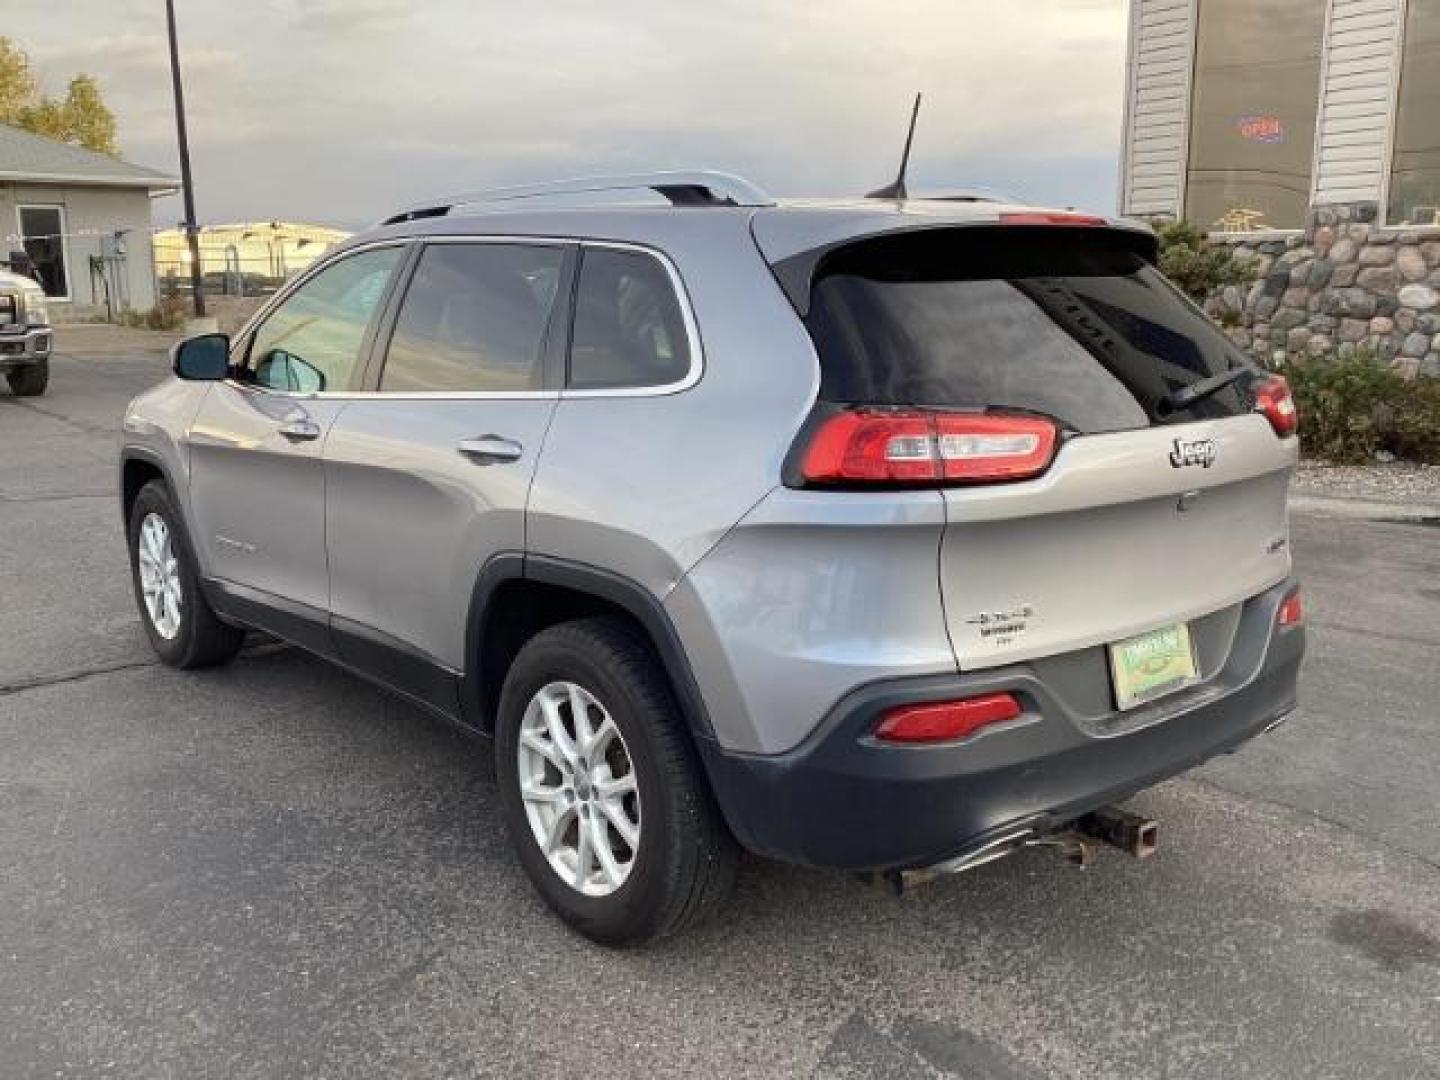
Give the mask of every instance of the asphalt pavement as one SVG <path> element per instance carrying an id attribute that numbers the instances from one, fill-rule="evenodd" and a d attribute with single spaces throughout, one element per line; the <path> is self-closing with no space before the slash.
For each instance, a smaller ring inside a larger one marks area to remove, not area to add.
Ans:
<path id="1" fill-rule="evenodd" d="M 115 490 L 116 429 L 124 401 L 164 375 L 163 337 L 141 332 L 62 330 L 49 395 L 21 402 L 0 390 L 0 1077 L 531 1077 L 741 1076 L 1034 1078 L 1430 1078 L 1440 1067 L 1440 527 L 1296 516 L 1293 539 L 1312 635 L 1298 715 L 1271 735 L 1133 801 L 1161 822 L 1161 852 L 1142 864 L 1108 853 L 1084 871 L 1032 850 L 895 900 L 846 876 L 748 860 L 724 920 L 642 952 L 607 952 L 567 932 L 531 893 L 499 823 L 489 750 L 378 690 L 287 647 L 258 644 L 224 670 L 179 674 L 153 662 L 133 609 Z"/>

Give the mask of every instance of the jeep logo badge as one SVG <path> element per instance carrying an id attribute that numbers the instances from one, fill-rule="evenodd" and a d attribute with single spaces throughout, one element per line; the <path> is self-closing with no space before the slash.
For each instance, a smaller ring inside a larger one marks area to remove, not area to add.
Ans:
<path id="1" fill-rule="evenodd" d="M 1216 447 L 1214 441 L 1209 438 L 1192 439 L 1176 438 L 1173 442 L 1173 448 L 1169 456 L 1170 465 L 1175 468 L 1199 465 L 1208 469 L 1212 464 L 1216 455 Z"/>

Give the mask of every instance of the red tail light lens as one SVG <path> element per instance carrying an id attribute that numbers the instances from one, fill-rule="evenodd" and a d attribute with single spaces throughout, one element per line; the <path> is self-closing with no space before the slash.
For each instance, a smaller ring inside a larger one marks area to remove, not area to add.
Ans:
<path id="1" fill-rule="evenodd" d="M 1288 596 L 1281 604 L 1277 614 L 1276 624 L 1281 627 L 1290 627 L 1302 624 L 1304 617 L 1303 605 L 1300 593 L 1296 591 Z"/>
<path id="2" fill-rule="evenodd" d="M 1283 437 L 1294 433 L 1298 426 L 1298 416 L 1294 400 L 1287 382 L 1281 375 L 1271 375 L 1259 384 L 1256 390 L 1256 411 L 1262 412 L 1269 420 L 1277 434 Z"/>
<path id="3" fill-rule="evenodd" d="M 1025 479 L 1045 471 L 1054 455 L 1059 432 L 1053 421 L 1040 417 L 992 414 L 948 414 L 916 410 L 894 411 L 857 410 L 838 413 L 825 420 L 812 434 L 800 467 L 805 482 L 813 484 L 861 484 L 970 483 Z"/>
<path id="4" fill-rule="evenodd" d="M 916 743 L 951 741 L 962 739 L 989 725 L 1013 719 L 1021 715 L 1022 708 L 1011 693 L 995 693 L 954 701 L 902 706 L 887 712 L 875 732 L 876 739 L 893 742 Z"/>
<path id="5" fill-rule="evenodd" d="M 1049 225 L 1072 226 L 1103 226 L 1109 223 L 1104 217 L 1073 212 L 1049 211 L 1002 212 L 999 219 L 1001 225 Z"/>

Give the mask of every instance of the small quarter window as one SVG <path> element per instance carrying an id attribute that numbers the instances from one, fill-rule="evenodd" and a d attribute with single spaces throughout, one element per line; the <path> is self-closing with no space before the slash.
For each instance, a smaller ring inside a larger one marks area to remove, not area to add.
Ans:
<path id="1" fill-rule="evenodd" d="M 565 255 L 563 247 L 493 243 L 449 243 L 428 246 L 423 253 L 402 304 L 381 377 L 380 390 L 395 392 L 438 391 L 523 391 L 543 387 L 542 357 L 546 330 L 556 298 Z"/>
<path id="2" fill-rule="evenodd" d="M 691 355 L 684 319 L 668 273 L 656 257 L 638 252 L 593 248 L 584 250 L 579 277 L 569 363 L 569 386 L 580 390 L 661 386 L 681 381 L 690 369 Z"/>

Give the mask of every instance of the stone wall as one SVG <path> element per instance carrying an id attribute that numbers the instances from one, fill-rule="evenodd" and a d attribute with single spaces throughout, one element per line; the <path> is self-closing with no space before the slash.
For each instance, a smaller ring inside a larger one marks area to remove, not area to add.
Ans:
<path id="1" fill-rule="evenodd" d="M 1263 360 L 1278 361 L 1288 354 L 1305 354 L 1316 357 L 1347 356 L 1363 348 L 1392 363 L 1406 378 L 1421 374 L 1440 377 L 1440 227 L 1378 227 L 1374 203 L 1316 208 L 1306 231 L 1214 235 L 1211 242 L 1226 244 L 1240 257 L 1251 260 L 1256 280 L 1249 286 L 1231 285 L 1218 290 L 1207 299 L 1205 306 L 1236 342 Z"/>

